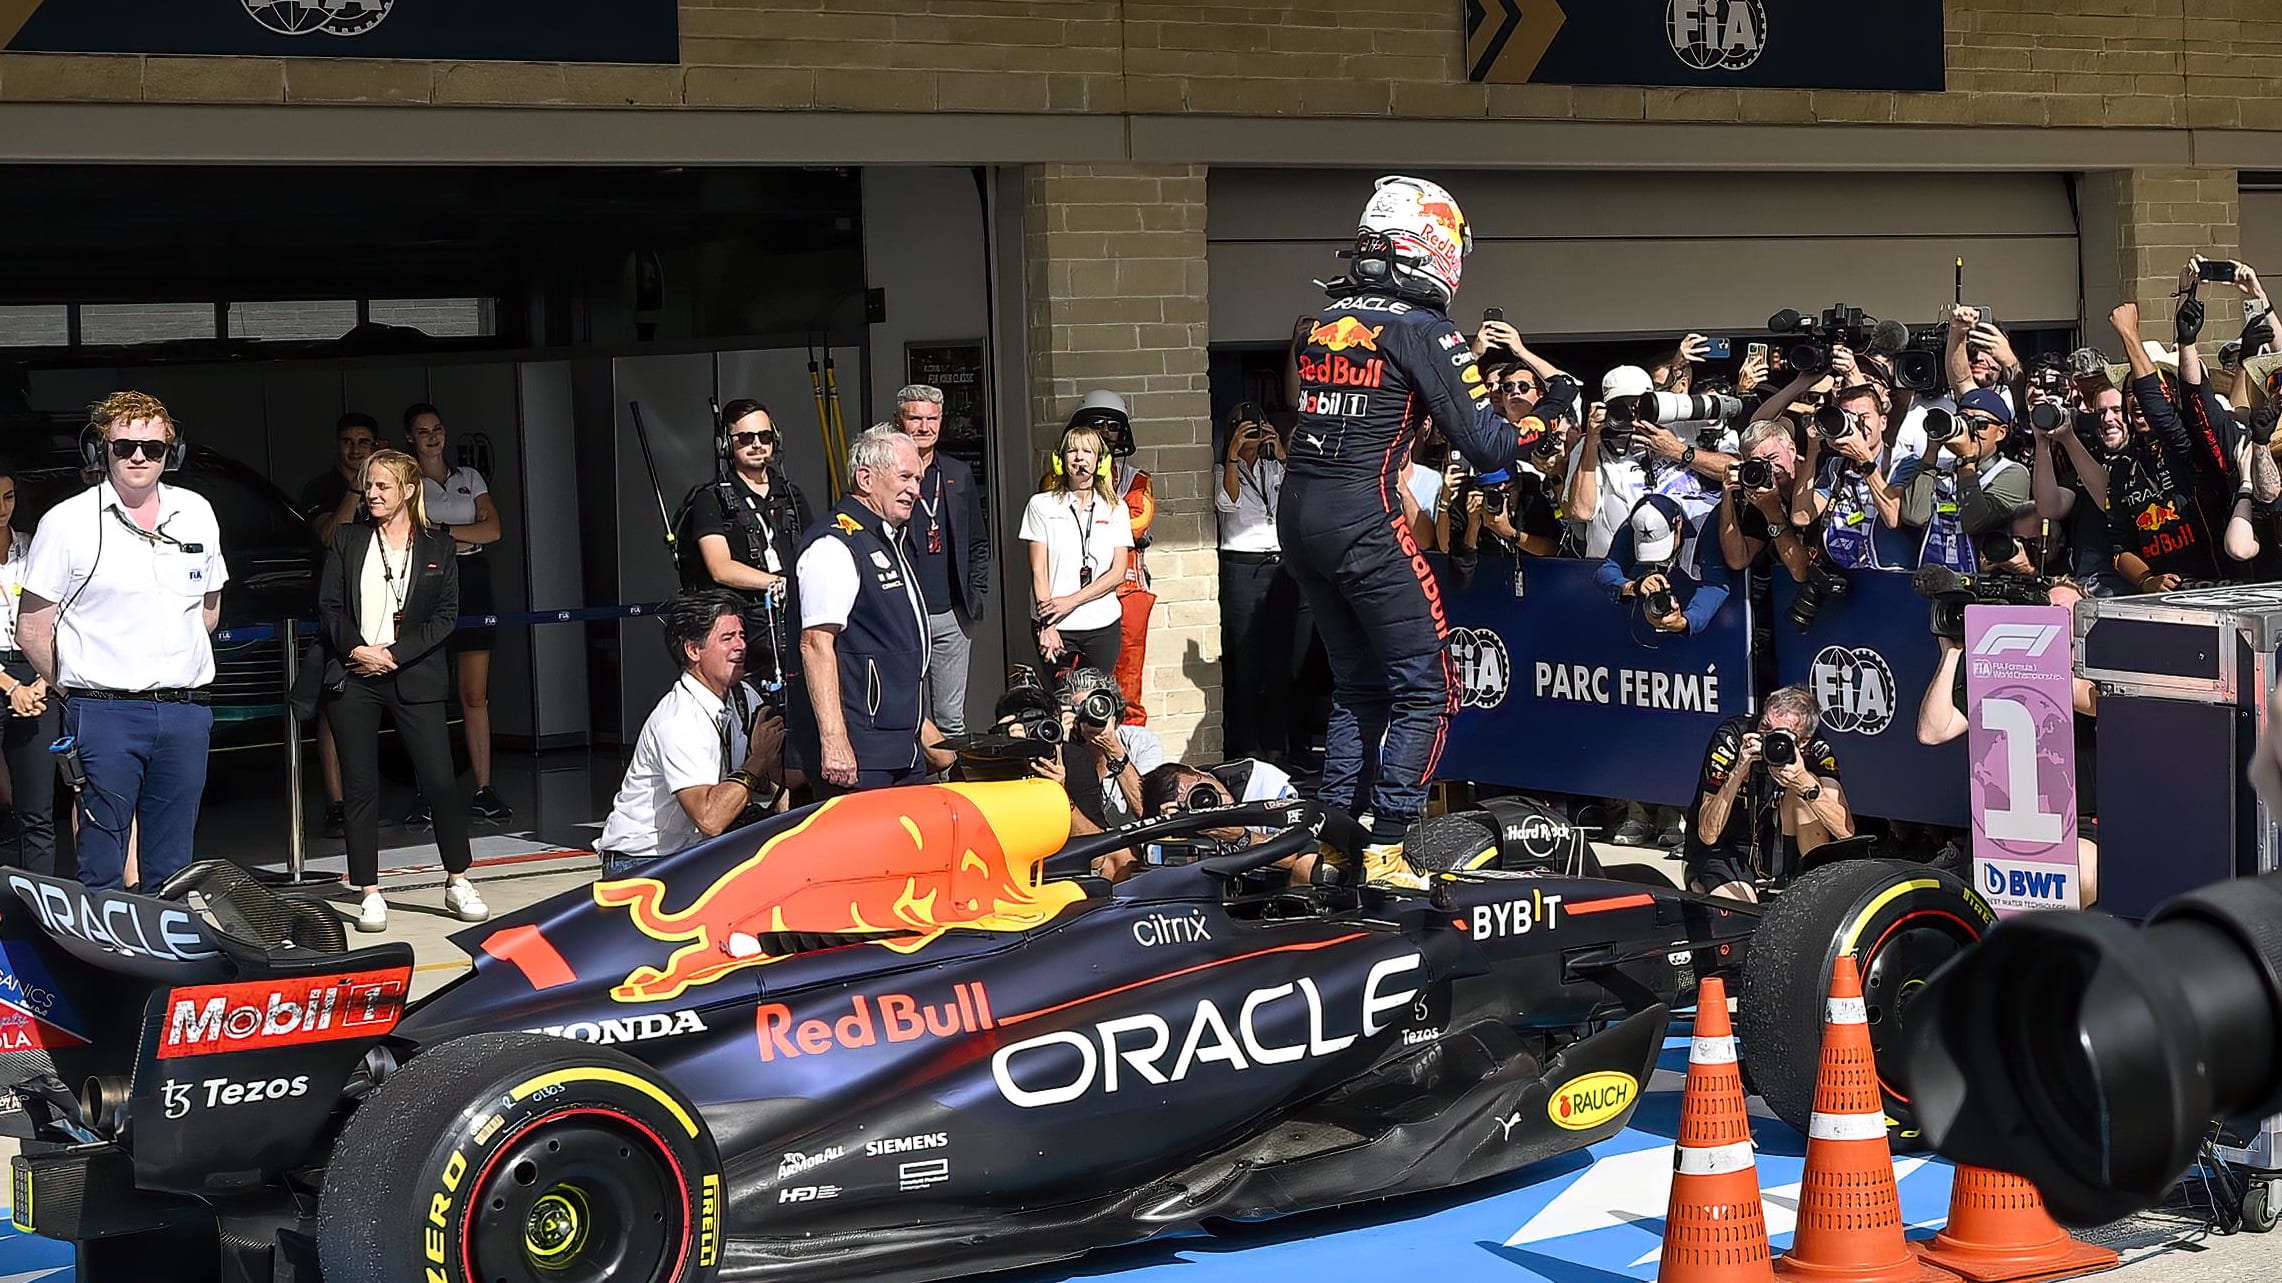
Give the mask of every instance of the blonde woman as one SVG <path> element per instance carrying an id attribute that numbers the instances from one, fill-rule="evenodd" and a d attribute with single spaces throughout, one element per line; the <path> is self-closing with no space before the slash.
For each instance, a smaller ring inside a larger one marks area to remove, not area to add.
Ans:
<path id="1" fill-rule="evenodd" d="M 1104 437 L 1092 426 L 1076 425 L 1066 430 L 1039 490 L 1026 507 L 1019 535 L 1029 546 L 1039 652 L 1056 669 L 1087 667 L 1114 673 L 1119 653 L 1122 613 L 1115 592 L 1124 579 L 1132 547 L 1131 525 L 1124 505 L 1111 486 Z"/>
<path id="2" fill-rule="evenodd" d="M 378 738 L 382 711 L 390 713 L 414 770 L 416 784 L 435 817 L 435 836 L 446 870 L 445 909 L 464 921 L 483 921 L 489 911 L 466 875 L 471 862 L 466 809 L 458 804 L 444 707 L 451 677 L 445 649 L 461 604 L 453 538 L 427 524 L 419 461 L 400 451 L 382 450 L 369 457 L 360 482 L 372 525 L 346 524 L 336 532 L 324 564 L 319 591 L 319 633 L 327 655 L 324 684 L 342 767 L 349 880 L 362 894 L 357 929 L 378 932 L 386 927 L 386 905 L 378 886 L 379 771 Z"/>

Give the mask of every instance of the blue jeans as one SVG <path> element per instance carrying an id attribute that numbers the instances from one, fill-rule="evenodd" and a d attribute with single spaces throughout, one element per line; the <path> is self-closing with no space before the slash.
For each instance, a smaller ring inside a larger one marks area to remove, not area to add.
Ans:
<path id="1" fill-rule="evenodd" d="M 88 783 L 78 800 L 82 819 L 77 842 L 80 880 L 91 889 L 121 889 L 131 824 L 139 820 L 140 886 L 152 890 L 191 862 L 194 830 L 206 780 L 213 712 L 207 705 L 139 700 L 98 700 L 81 697 L 66 702 L 63 729 L 76 740 Z"/>

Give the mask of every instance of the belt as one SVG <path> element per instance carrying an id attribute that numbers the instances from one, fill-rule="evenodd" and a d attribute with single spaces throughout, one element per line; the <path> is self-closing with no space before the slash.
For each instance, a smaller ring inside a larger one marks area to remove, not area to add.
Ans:
<path id="1" fill-rule="evenodd" d="M 1280 562 L 1281 552 L 1250 552 L 1222 551 L 1218 554 L 1221 559 L 1243 564 L 1275 564 Z"/>
<path id="2" fill-rule="evenodd" d="M 98 701 L 178 703 L 206 705 L 211 701 L 210 692 L 201 688 L 161 688 L 144 691 L 114 691 L 72 687 L 64 687 L 63 692 L 67 700 L 84 699 Z"/>
<path id="3" fill-rule="evenodd" d="M 28 662 L 26 655 L 20 649 L 0 648 L 0 663 L 13 663 Z"/>

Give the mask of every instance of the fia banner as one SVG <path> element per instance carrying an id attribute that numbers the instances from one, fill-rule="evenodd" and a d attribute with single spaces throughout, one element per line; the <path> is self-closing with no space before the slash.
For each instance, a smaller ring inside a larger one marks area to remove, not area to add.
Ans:
<path id="1" fill-rule="evenodd" d="M 1976 888 L 2001 916 L 2038 909 L 2080 908 L 2073 712 L 2073 646 L 2070 611 L 2060 607 L 1972 605 L 1965 612 L 1966 711 L 1969 722 L 1970 797 Z"/>

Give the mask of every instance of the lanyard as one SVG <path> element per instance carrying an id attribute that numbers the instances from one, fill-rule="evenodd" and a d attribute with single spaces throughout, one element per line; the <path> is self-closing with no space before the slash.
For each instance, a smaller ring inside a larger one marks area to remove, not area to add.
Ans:
<path id="1" fill-rule="evenodd" d="M 395 617 L 401 621 L 410 584 L 411 540 L 404 549 L 405 557 L 404 573 L 400 580 L 388 557 L 388 548 L 384 533 L 376 529 L 374 533 L 374 539 L 384 578 L 384 591 L 392 603 Z"/>
<path id="2" fill-rule="evenodd" d="M 934 497 L 931 501 L 922 496 L 920 503 L 929 519 L 931 528 L 935 523 L 936 515 L 941 505 L 943 481 L 940 470 L 931 464 L 929 470 L 933 474 L 934 488 Z"/>
<path id="3" fill-rule="evenodd" d="M 736 753 L 734 747 L 734 733 L 737 728 L 751 725 L 751 708 L 745 697 L 745 685 L 740 681 L 731 684 L 725 698 L 718 726 L 721 744 L 723 777 L 742 766 L 742 756 Z"/>
<path id="4" fill-rule="evenodd" d="M 1081 567 L 1089 576 L 1094 566 L 1090 551 L 1090 533 L 1097 500 L 1089 490 L 1084 514 L 1081 518 L 1074 503 L 1070 505 L 1071 512 L 1078 521 L 1078 534 L 1080 543 Z"/>
<path id="5" fill-rule="evenodd" d="M 1240 488 L 1252 488 L 1259 496 L 1266 514 L 1272 521 L 1277 507 L 1277 494 L 1272 494 L 1266 478 L 1267 462 L 1256 459 L 1249 467 L 1239 467 Z M 1280 479 L 1274 489 L 1280 493 Z"/>

